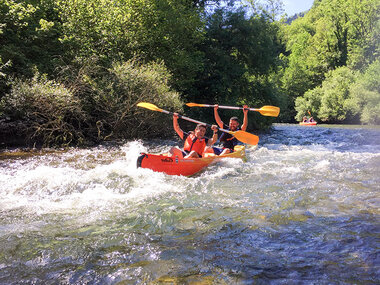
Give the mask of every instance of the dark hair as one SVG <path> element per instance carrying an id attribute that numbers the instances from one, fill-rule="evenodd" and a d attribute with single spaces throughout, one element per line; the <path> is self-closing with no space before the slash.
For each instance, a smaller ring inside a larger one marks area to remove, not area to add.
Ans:
<path id="1" fill-rule="evenodd" d="M 238 117 L 234 117 L 236 116 L 232 117 L 231 116 L 230 120 L 235 120 L 233 121 L 239 122 L 239 121 Z"/>
<path id="2" fill-rule="evenodd" d="M 207 126 L 204 124 L 197 124 L 196 129 L 200 129 L 198 128 L 202 127 L 206 129 L 207 129 Z"/>

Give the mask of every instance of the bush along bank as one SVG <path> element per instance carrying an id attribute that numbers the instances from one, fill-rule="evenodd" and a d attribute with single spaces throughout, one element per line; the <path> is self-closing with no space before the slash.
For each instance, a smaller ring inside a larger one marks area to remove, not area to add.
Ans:
<path id="1" fill-rule="evenodd" d="M 115 63 L 107 69 L 98 65 L 96 60 L 91 59 L 79 69 L 66 68 L 66 74 L 61 82 L 49 80 L 43 75 L 37 74 L 31 79 L 16 79 L 12 82 L 10 91 L 2 97 L 0 104 L 0 146 L 24 145 L 31 146 L 35 145 L 59 147 L 73 145 L 82 146 L 110 140 L 155 137 L 167 137 L 173 133 L 170 118 L 164 118 L 159 114 L 148 112 L 135 107 L 139 101 L 148 101 L 158 105 L 167 106 L 170 110 L 181 111 L 182 104 L 178 93 L 171 91 L 168 82 L 170 75 L 162 63 L 152 63 L 144 66 L 134 59 L 127 62 Z M 68 76 L 67 70 L 78 70 Z M 163 120 L 168 120 L 168 124 L 163 124 Z"/>

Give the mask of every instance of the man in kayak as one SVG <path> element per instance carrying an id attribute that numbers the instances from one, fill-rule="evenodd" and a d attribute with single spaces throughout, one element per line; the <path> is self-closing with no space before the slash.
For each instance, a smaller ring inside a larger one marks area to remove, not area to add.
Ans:
<path id="1" fill-rule="evenodd" d="M 217 123 L 220 128 L 227 129 L 234 132 L 240 130 L 246 131 L 248 124 L 248 112 L 249 110 L 247 105 L 243 105 L 243 111 L 244 115 L 243 124 L 240 129 L 239 124 L 238 117 L 231 117 L 228 126 L 224 124 L 219 115 L 218 110 L 219 106 L 215 104 L 214 109 L 214 116 Z M 239 142 L 235 137 L 228 133 L 223 133 L 219 139 L 223 146 L 222 148 L 212 147 L 215 154 L 218 155 L 223 155 L 234 151 L 234 146 L 238 144 Z"/>
<path id="2" fill-rule="evenodd" d="M 178 120 L 178 114 L 174 112 L 173 117 L 173 125 L 174 129 L 182 140 L 184 140 L 184 146 L 183 151 L 178 147 L 174 147 L 169 151 L 172 156 L 177 156 L 181 158 L 191 158 L 189 157 L 197 158 L 202 157 L 203 153 L 209 148 L 217 141 L 218 137 L 217 133 L 218 129 L 216 125 L 212 125 L 211 128 L 213 131 L 213 135 L 212 139 L 209 139 L 204 136 L 206 132 L 206 125 L 200 124 L 197 125 L 194 131 L 191 131 L 187 133 L 182 130 L 179 125 Z"/>

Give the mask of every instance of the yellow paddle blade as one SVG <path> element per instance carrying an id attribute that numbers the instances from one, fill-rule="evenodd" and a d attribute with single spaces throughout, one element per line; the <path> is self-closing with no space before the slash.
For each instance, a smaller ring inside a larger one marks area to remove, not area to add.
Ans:
<path id="1" fill-rule="evenodd" d="M 259 137 L 250 133 L 240 130 L 239 131 L 233 132 L 231 130 L 230 134 L 232 134 L 235 138 L 244 143 L 252 145 L 257 145 L 259 141 Z"/>
<path id="2" fill-rule="evenodd" d="M 150 103 L 142 102 L 141 102 L 136 105 L 139 107 L 145 108 L 150 110 L 162 112 L 163 110 L 159 108 L 155 105 Z"/>
<path id="3" fill-rule="evenodd" d="M 280 108 L 279 107 L 271 106 L 264 106 L 256 111 L 260 112 L 262 115 L 267 116 L 277 117 L 278 116 L 280 112 Z"/>
<path id="4" fill-rule="evenodd" d="M 205 107 L 205 104 L 190 103 L 186 103 L 187 106 L 190 107 Z"/>

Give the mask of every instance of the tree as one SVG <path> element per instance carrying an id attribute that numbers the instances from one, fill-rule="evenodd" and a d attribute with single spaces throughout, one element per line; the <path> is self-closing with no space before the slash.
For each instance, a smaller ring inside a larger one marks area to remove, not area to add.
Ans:
<path id="1" fill-rule="evenodd" d="M 348 48 L 349 52 L 348 64 L 351 68 L 363 71 L 367 68 L 367 66 L 377 59 L 380 54 L 380 47 L 379 43 L 380 33 L 380 2 L 373 0 L 352 0 L 348 8 L 348 14 L 350 19 Z"/>
<path id="2" fill-rule="evenodd" d="M 359 114 L 361 122 L 365 124 L 380 124 L 380 60 L 378 59 L 372 63 L 364 73 L 360 75 L 355 84 L 351 86 L 350 93 L 350 97 L 352 98 L 348 103 L 348 108 L 349 106 L 354 114 Z"/>
<path id="3" fill-rule="evenodd" d="M 318 87 L 315 88 L 306 92 L 304 96 L 297 97 L 295 101 L 295 109 L 297 112 L 295 119 L 298 121 L 302 121 L 302 118 L 310 113 L 313 117 L 315 120 L 319 120 L 319 118 L 318 114 L 321 104 L 321 99 L 323 95 L 323 93 L 322 88 L 318 86 Z"/>
<path id="4" fill-rule="evenodd" d="M 21 1 L 9 0 L 0 2 L 0 57 L 3 63 L 9 63 L 2 71 L 7 77 L 23 76 L 32 77 L 37 69 L 42 73 L 53 74 L 55 69 L 60 63 L 64 48 L 58 40 L 61 35 L 61 26 L 58 14 L 57 6 L 53 0 L 27 1 Z M 4 81 L 0 86 L 0 93 L 5 93 L 7 89 Z"/>
<path id="5" fill-rule="evenodd" d="M 350 120 L 354 119 L 355 115 L 352 111 L 349 103 L 351 99 L 350 92 L 350 87 L 355 81 L 356 73 L 347 67 L 341 67 L 327 73 L 326 78 L 322 85 L 306 92 L 304 96 L 298 97 L 295 102 L 295 107 L 297 111 L 296 119 L 300 121 L 305 114 L 310 111 L 316 119 L 326 122 L 341 122 L 345 120 Z"/>
<path id="6" fill-rule="evenodd" d="M 247 19 L 244 11 L 240 9 L 236 11 L 221 9 L 217 9 L 213 14 L 208 17 L 206 28 L 206 37 L 200 49 L 205 55 L 204 68 L 203 72 L 199 74 L 196 83 L 197 92 L 189 95 L 189 99 L 197 98 L 198 100 L 209 99 L 220 102 L 235 101 L 239 98 L 247 98 L 252 95 L 249 92 L 249 82 L 253 76 L 259 76 L 267 74 L 275 66 L 277 53 L 279 48 L 276 39 L 276 28 L 269 23 L 264 17 L 252 17 Z"/>
<path id="7" fill-rule="evenodd" d="M 335 70 L 328 73 L 325 81 L 323 82 L 321 91 L 322 95 L 321 100 L 321 105 L 318 112 L 318 116 L 322 121 L 339 122 L 343 121 L 350 118 L 351 113 L 349 108 L 347 104 L 350 98 L 350 87 L 355 81 L 356 74 L 351 70 L 347 67 L 340 67 Z"/>
<path id="8" fill-rule="evenodd" d="M 268 0 L 264 1 L 256 0 L 243 0 L 243 5 L 247 7 L 252 13 L 258 15 L 263 14 L 267 16 L 270 21 L 275 22 L 278 17 L 283 14 L 284 10 L 284 5 L 282 0 Z"/>
<path id="9" fill-rule="evenodd" d="M 379 18 L 380 3 L 375 0 L 323 0 L 315 1 L 313 7 L 303 18 L 299 18 L 289 25 L 283 25 L 282 30 L 282 38 L 286 41 L 287 52 L 283 61 L 285 65 L 282 80 L 282 88 L 294 99 L 303 96 L 305 100 L 296 99 L 297 118 L 301 117 L 300 111 L 305 112 L 300 106 L 306 106 L 311 94 L 319 94 L 315 88 L 322 87 L 321 106 L 319 112 L 321 119 L 329 121 L 341 121 L 345 119 L 353 118 L 347 111 L 345 106 L 349 87 L 347 84 L 339 88 L 337 82 L 333 83 L 335 77 L 352 83 L 350 72 L 355 73 L 356 69 L 363 70 L 379 56 L 379 33 L 380 29 Z M 330 85 L 331 89 L 337 91 L 336 95 L 331 93 L 326 86 Z M 348 66 L 346 76 L 342 73 L 344 69 L 339 68 Z M 331 74 L 334 69 L 341 70 Z M 314 90 L 310 94 L 308 90 Z"/>
<path id="10" fill-rule="evenodd" d="M 318 47 L 314 48 L 314 37 L 317 32 L 316 27 L 306 18 L 300 18 L 292 22 L 291 26 L 282 26 L 282 37 L 286 44 L 286 51 L 284 60 L 286 64 L 283 75 L 282 86 L 286 92 L 293 99 L 304 94 L 307 90 L 312 89 L 321 84 L 324 77 L 324 73 L 327 71 L 326 67 L 321 66 L 317 51 Z"/>
<path id="11" fill-rule="evenodd" d="M 180 91 L 186 90 L 193 82 L 195 74 L 200 70 L 202 55 L 195 47 L 203 38 L 203 24 L 201 16 L 201 2 L 196 2 L 185 0 L 66 0 L 59 3 L 61 10 L 61 17 L 64 23 L 63 28 L 64 32 L 63 43 L 67 43 L 71 48 L 69 52 L 72 58 L 88 58 L 95 55 L 110 63 L 116 60 L 128 60 L 137 55 L 146 62 L 163 60 L 173 75 L 173 84 Z"/>

